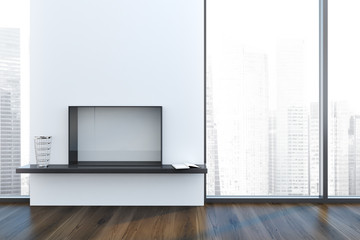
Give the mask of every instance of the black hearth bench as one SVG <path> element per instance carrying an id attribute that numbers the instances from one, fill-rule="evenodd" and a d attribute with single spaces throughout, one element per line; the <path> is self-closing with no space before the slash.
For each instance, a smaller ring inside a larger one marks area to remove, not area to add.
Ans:
<path id="1" fill-rule="evenodd" d="M 198 164 L 199 168 L 180 169 L 174 169 L 171 164 L 160 165 L 138 166 L 125 166 L 113 165 L 115 166 L 107 165 L 79 165 L 57 164 L 51 164 L 44 168 L 40 168 L 35 164 L 30 164 L 16 168 L 16 173 L 34 173 L 38 174 L 55 173 L 63 174 L 68 173 L 110 173 L 133 174 L 152 174 L 150 173 L 159 174 L 206 174 L 207 170 L 206 165 L 202 165 Z"/>

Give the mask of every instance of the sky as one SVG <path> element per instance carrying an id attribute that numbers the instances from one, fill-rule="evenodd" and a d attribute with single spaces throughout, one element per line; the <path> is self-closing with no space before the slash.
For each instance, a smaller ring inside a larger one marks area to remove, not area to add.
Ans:
<path id="1" fill-rule="evenodd" d="M 29 19 L 29 4 L 30 0 L 0 0 L 0 27 L 21 27 L 25 26 L 29 24 L 28 17 Z"/>
<path id="2" fill-rule="evenodd" d="M 214 78 L 220 78 L 226 68 L 222 67 L 231 64 L 232 59 L 226 57 L 227 53 L 246 49 L 267 55 L 269 63 L 269 104 L 271 109 L 276 109 L 277 83 L 277 64 L 276 60 L 277 44 L 284 40 L 300 39 L 304 41 L 304 53 L 305 73 L 304 81 L 306 92 L 305 100 L 309 102 L 318 101 L 319 81 L 319 2 L 312 0 L 248 0 L 244 1 L 236 0 L 207 0 L 207 53 Z M 329 101 L 347 101 L 355 113 L 360 113 L 360 96 L 359 92 L 360 86 L 360 75 L 357 70 L 360 66 L 360 31 L 356 29 L 360 19 L 358 12 L 360 8 L 360 1 L 354 0 L 330 1 L 329 0 Z M 221 87 L 214 80 L 215 95 L 228 94 L 221 91 Z"/>
<path id="3" fill-rule="evenodd" d="M 253 0 L 249 1 L 227 0 L 207 0 L 207 55 L 211 58 L 210 64 L 214 65 L 212 74 L 219 77 L 225 70 L 220 67 L 231 64 L 232 59 L 227 59 L 226 53 L 235 51 L 244 48 L 250 51 L 266 54 L 268 58 L 270 108 L 274 109 L 276 105 L 277 91 L 277 48 L 278 44 L 287 40 L 303 40 L 304 43 L 305 73 L 306 98 L 309 102 L 318 100 L 319 56 L 318 57 L 319 49 L 319 7 L 317 2 L 313 0 L 295 1 L 297 0 Z M 219 89 L 216 85 L 214 80 L 214 88 Z"/>
<path id="4" fill-rule="evenodd" d="M 360 114 L 360 60 L 360 32 L 359 28 L 360 18 L 359 12 L 360 8 L 360 1 L 356 0 L 343 0 L 339 1 L 329 0 L 328 40 L 329 50 L 328 49 L 329 59 L 328 63 L 329 73 L 329 96 L 330 100 L 346 100 L 356 114 Z"/>

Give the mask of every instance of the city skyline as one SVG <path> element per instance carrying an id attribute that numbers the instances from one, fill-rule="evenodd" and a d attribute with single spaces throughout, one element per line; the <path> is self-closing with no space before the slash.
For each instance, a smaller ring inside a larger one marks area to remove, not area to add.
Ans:
<path id="1" fill-rule="evenodd" d="M 269 107 L 269 100 L 268 57 L 265 53 L 253 52 L 243 49 L 235 49 L 228 56 L 228 61 L 233 63 L 227 70 L 222 78 L 214 79 L 212 72 L 212 65 L 211 56 L 208 57 L 207 76 L 207 124 L 207 163 L 209 170 L 207 181 L 207 194 L 211 196 L 319 196 L 320 192 L 319 139 L 319 103 L 306 100 L 303 63 L 304 41 L 293 39 L 279 43 L 278 53 L 277 106 L 274 110 Z M 329 102 L 329 159 L 329 195 L 343 196 L 360 194 L 360 124 L 360 115 L 351 112 L 347 103 L 343 101 Z M 214 81 L 224 89 L 214 89 Z"/>

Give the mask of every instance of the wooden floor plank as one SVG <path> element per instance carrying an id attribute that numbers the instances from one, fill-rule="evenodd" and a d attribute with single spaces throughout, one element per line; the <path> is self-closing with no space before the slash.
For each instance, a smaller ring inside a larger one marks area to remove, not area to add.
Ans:
<path id="1" fill-rule="evenodd" d="M 2 204 L 0 206 L 0 239 L 24 239 L 28 240 L 37 239 L 94 239 L 98 240 L 111 239 L 164 239 L 168 240 L 187 239 L 211 239 L 215 240 L 226 239 L 317 239 L 360 239 L 360 204 L 211 204 L 207 204 L 203 207 L 63 207 L 31 207 L 25 204 Z"/>

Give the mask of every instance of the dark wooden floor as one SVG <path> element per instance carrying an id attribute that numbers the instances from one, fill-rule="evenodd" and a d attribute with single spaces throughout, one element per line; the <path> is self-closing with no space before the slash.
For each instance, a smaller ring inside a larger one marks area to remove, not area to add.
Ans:
<path id="1" fill-rule="evenodd" d="M 360 204 L 336 204 L 332 205 L 300 204 L 208 204 L 203 207 L 31 207 L 26 204 L 11 204 L 1 203 L 0 208 L 0 240 L 17 239 L 74 239 L 78 240 L 87 239 L 192 239 L 316 239 L 360 239 Z"/>

